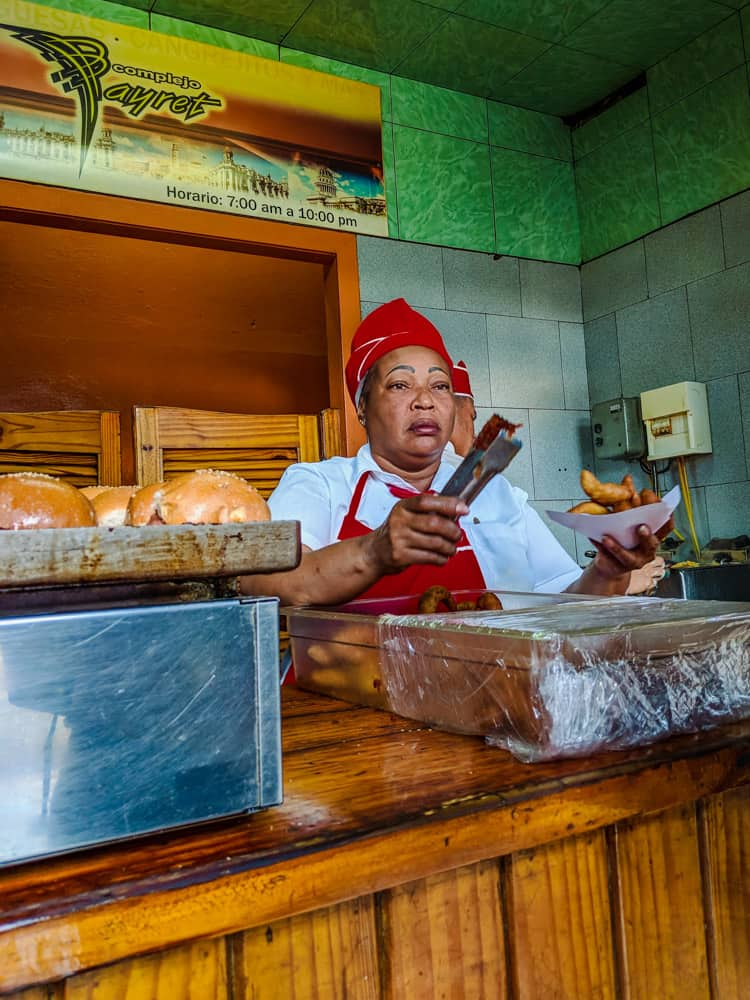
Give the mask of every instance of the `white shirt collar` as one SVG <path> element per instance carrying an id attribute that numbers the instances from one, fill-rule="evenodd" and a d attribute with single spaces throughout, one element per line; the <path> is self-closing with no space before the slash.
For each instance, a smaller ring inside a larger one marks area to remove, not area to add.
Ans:
<path id="1" fill-rule="evenodd" d="M 365 444 L 358 451 L 355 459 L 357 468 L 356 476 L 357 480 L 364 471 L 372 472 L 374 478 L 388 485 L 396 485 L 407 489 L 414 490 L 413 486 L 396 474 L 386 472 L 378 465 L 371 452 L 369 444 Z M 453 466 L 441 459 L 441 464 L 429 487 L 438 492 L 445 486 L 455 470 Z"/>

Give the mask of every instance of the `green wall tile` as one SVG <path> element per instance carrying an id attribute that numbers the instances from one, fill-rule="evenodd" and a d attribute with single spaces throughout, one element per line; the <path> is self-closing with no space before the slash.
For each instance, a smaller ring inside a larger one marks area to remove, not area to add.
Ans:
<path id="1" fill-rule="evenodd" d="M 399 231 L 402 239 L 470 249 L 489 251 L 494 250 L 494 227 L 488 146 L 463 140 L 394 125 Z"/>
<path id="2" fill-rule="evenodd" d="M 153 0 L 123 0 L 123 4 L 132 8 L 147 11 L 152 7 Z M 49 2 L 48 6 L 55 6 L 57 5 Z M 32 0 L 32 2 L 36 2 L 36 0 Z M 77 3 L 76 6 L 80 6 Z"/>
<path id="3" fill-rule="evenodd" d="M 148 29 L 148 0 L 143 0 L 138 4 L 127 5 L 108 2 L 108 0 L 46 0 L 40 5 L 71 12 L 76 14 L 100 19 L 140 28 Z"/>
<path id="4" fill-rule="evenodd" d="M 446 11 L 454 11 L 461 6 L 464 0 L 420 0 L 430 6 L 439 8 Z"/>
<path id="5" fill-rule="evenodd" d="M 387 72 L 392 71 L 410 51 L 421 44 L 440 23 L 449 15 L 443 10 L 410 0 L 317 0 L 313 3 L 304 0 L 305 11 L 284 40 L 289 47 L 326 55 L 339 60 Z"/>
<path id="6" fill-rule="evenodd" d="M 501 103 L 490 101 L 488 105 L 490 134 L 490 142 L 494 145 L 569 161 L 572 156 L 571 149 L 570 130 L 559 118 Z"/>
<path id="7" fill-rule="evenodd" d="M 383 120 L 391 121 L 391 78 L 388 74 L 335 60 L 292 49 L 281 47 L 280 52 L 281 61 L 287 63 L 354 80 L 379 86 L 381 91 L 381 112 Z"/>
<path id="8" fill-rule="evenodd" d="M 151 18 L 151 27 L 154 31 L 189 40 L 217 46 L 227 49 L 278 61 L 278 46 L 272 43 L 219 29 L 154 13 Z"/>
<path id="9" fill-rule="evenodd" d="M 491 23 L 501 27 L 550 41 L 559 41 L 603 7 L 609 0 L 539 0 L 531 4 L 528 0 L 465 0 L 460 9 L 461 14 Z"/>
<path id="10" fill-rule="evenodd" d="M 392 77 L 392 90 L 393 121 L 398 124 L 482 142 L 488 142 L 487 103 L 484 99 L 450 90 L 397 77 Z"/>
<path id="11" fill-rule="evenodd" d="M 429 43 L 418 46 L 397 68 L 398 75 L 427 81 L 439 86 L 464 91 L 482 97 L 497 98 L 499 87 L 548 47 L 548 43 L 457 15 L 449 15 L 429 39 Z"/>
<path id="12" fill-rule="evenodd" d="M 648 71 L 648 86 L 650 106 L 652 114 L 662 110 L 740 65 L 745 59 L 739 14 L 732 14 L 724 21 L 705 32 L 696 39 L 657 64 Z"/>
<path id="13" fill-rule="evenodd" d="M 564 42 L 568 46 L 606 58 L 644 68 L 650 66 L 727 16 L 728 10 L 724 3 L 707 0 L 612 0 L 609 4 L 574 31 Z"/>
<path id="14" fill-rule="evenodd" d="M 494 206 L 497 235 L 495 249 L 498 253 L 565 263 L 580 263 L 579 226 L 572 164 L 526 153 L 491 147 Z"/>
<path id="15" fill-rule="evenodd" d="M 662 220 L 665 224 L 750 186 L 750 100 L 746 67 L 742 66 L 653 117 L 653 132 Z"/>
<path id="16" fill-rule="evenodd" d="M 575 158 L 578 159 L 602 145 L 604 145 L 623 133 L 647 120 L 649 116 L 649 101 L 646 87 L 642 87 L 630 95 L 579 127 L 572 130 L 572 139 Z"/>
<path id="17" fill-rule="evenodd" d="M 399 235 L 398 224 L 397 189 L 396 180 L 394 146 L 393 135 L 393 126 L 386 121 L 383 125 L 382 136 L 382 146 L 383 164 L 386 195 L 388 227 L 388 236 L 397 239 Z"/>
<path id="18" fill-rule="evenodd" d="M 306 0 L 227 0 L 213 0 L 209 4 L 202 0 L 156 0 L 152 8 L 153 12 L 219 28 L 223 30 L 256 38 L 278 44 L 300 15 L 307 5 Z"/>
<path id="19" fill-rule="evenodd" d="M 611 93 L 636 75 L 638 69 L 603 60 L 598 57 L 559 46 L 554 46 L 541 54 L 536 60 L 507 83 L 498 88 L 493 98 L 506 103 L 535 108 L 549 114 L 563 116 L 577 111 L 590 105 L 601 98 L 602 93 Z"/>
<path id="20" fill-rule="evenodd" d="M 650 123 L 645 123 L 626 133 L 578 161 L 576 165 L 576 181 L 581 227 L 582 255 L 584 262 L 626 243 L 646 232 L 657 228 L 660 224 Z"/>

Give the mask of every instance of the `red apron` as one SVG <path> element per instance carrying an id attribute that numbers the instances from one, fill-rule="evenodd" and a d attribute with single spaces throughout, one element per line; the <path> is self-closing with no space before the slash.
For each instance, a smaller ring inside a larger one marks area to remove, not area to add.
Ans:
<path id="1" fill-rule="evenodd" d="M 369 598 L 389 598 L 415 595 L 414 606 L 403 609 L 405 613 L 417 612 L 417 598 L 430 586 L 443 586 L 450 591 L 469 591 L 465 599 L 476 599 L 487 587 L 478 562 L 466 534 L 463 530 L 455 553 L 444 565 L 420 564 L 412 565 L 398 573 L 383 576 L 355 599 L 359 600 Z M 370 473 L 365 471 L 359 478 L 348 510 L 338 535 L 338 541 L 364 535 L 373 530 L 356 519 L 357 513 L 366 483 Z M 393 485 L 388 485 L 389 491 L 399 499 L 415 495 L 417 491 L 412 491 Z"/>
<path id="2" fill-rule="evenodd" d="M 431 586 L 443 586 L 451 592 L 468 591 L 464 599 L 475 599 L 487 588 L 482 572 L 466 535 L 463 529 L 455 553 L 443 566 L 415 564 L 397 573 L 383 576 L 355 599 L 379 598 L 384 599 L 414 595 L 414 600 L 406 607 L 399 609 L 404 613 L 416 613 L 418 609 L 418 597 Z M 357 513 L 365 486 L 370 473 L 365 471 L 358 480 L 351 503 L 342 523 L 337 540 L 343 540 L 368 534 L 373 530 L 356 519 Z M 415 495 L 417 491 L 412 491 L 393 485 L 388 485 L 389 491 L 399 499 Z M 295 683 L 291 668 L 284 679 L 285 684 Z"/>

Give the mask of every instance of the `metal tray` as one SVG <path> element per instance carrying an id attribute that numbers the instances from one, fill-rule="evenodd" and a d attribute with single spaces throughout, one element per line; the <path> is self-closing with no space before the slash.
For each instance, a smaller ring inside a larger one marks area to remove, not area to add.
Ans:
<path id="1" fill-rule="evenodd" d="M 295 569 L 300 559 L 300 530 L 298 521 L 272 521 L 219 525 L 190 525 L 105 528 L 101 527 L 8 531 L 0 531 L 0 587 L 50 586 L 88 583 L 195 579 Z"/>

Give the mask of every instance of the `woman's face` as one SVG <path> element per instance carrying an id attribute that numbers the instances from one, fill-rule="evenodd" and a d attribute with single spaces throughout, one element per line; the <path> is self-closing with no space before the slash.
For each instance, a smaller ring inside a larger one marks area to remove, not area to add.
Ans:
<path id="1" fill-rule="evenodd" d="M 403 347 L 384 355 L 376 364 L 368 383 L 366 398 L 360 402 L 360 414 L 364 419 L 370 445 L 374 453 L 383 455 L 399 468 L 418 470 L 439 458 L 451 434 L 455 417 L 455 405 L 448 366 L 440 355 L 426 347 Z"/>

